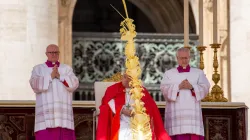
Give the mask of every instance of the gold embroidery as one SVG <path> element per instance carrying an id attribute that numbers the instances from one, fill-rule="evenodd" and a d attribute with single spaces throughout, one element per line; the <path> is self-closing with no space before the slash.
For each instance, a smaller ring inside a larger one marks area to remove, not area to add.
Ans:
<path id="1" fill-rule="evenodd" d="M 103 81 L 106 82 L 120 82 L 122 77 L 122 76 L 121 72 L 117 72 L 119 73 L 114 74 L 112 77 L 104 79 Z"/>

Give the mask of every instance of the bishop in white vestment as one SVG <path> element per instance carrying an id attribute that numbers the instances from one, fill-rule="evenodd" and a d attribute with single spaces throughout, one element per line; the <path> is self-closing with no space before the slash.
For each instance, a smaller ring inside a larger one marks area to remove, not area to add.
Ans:
<path id="1" fill-rule="evenodd" d="M 32 88 L 36 95 L 35 123 L 35 128 L 34 133 L 35 131 L 36 140 L 75 140 L 74 127 L 73 111 L 72 104 L 72 94 L 77 88 L 79 84 L 78 79 L 73 72 L 72 68 L 70 66 L 63 64 L 58 63 L 59 53 L 59 48 L 55 45 L 49 45 L 46 50 L 46 54 L 48 58 L 47 62 L 37 65 L 33 69 L 32 74 L 30 80 L 30 84 Z"/>
<path id="2" fill-rule="evenodd" d="M 172 140 L 204 140 L 204 130 L 202 114 L 201 107 L 201 101 L 209 92 L 210 84 L 203 71 L 199 69 L 195 68 L 190 68 L 189 63 L 190 57 L 190 53 L 188 48 L 180 48 L 177 53 L 177 58 L 179 67 L 170 69 L 164 73 L 160 88 L 164 96 L 166 101 L 165 116 L 165 127 L 169 135 L 171 136 Z"/>

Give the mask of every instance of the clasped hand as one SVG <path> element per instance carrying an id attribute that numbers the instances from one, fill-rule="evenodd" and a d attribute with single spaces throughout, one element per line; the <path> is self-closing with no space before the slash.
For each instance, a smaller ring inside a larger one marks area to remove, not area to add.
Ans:
<path id="1" fill-rule="evenodd" d="M 127 115 L 125 116 L 132 117 L 133 116 L 132 111 L 132 110 L 124 108 L 122 110 L 122 114 Z"/>
<path id="2" fill-rule="evenodd" d="M 53 70 L 51 74 L 51 78 L 54 79 L 55 78 L 60 79 L 60 75 L 58 71 L 58 66 L 56 64 L 53 68 Z"/>
<path id="3" fill-rule="evenodd" d="M 187 79 L 183 80 L 179 85 L 179 89 L 192 89 L 193 87 L 192 86 Z"/>

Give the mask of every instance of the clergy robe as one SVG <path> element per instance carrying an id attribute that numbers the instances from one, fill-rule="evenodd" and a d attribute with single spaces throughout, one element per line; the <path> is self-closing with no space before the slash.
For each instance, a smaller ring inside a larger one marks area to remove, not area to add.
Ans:
<path id="1" fill-rule="evenodd" d="M 166 101 L 165 116 L 165 127 L 167 131 L 170 136 L 175 136 L 176 139 L 183 134 L 183 138 L 180 140 L 185 140 L 186 134 L 193 134 L 192 136 L 204 136 L 204 129 L 202 115 L 201 106 L 200 102 L 209 92 L 210 84 L 202 70 L 195 68 L 190 68 L 190 72 L 180 72 L 175 68 L 165 71 L 160 87 Z M 179 90 L 179 84 L 186 78 L 193 87 L 193 90 L 189 90 L 185 89 Z M 186 139 L 192 139 L 191 136 Z"/>
<path id="2" fill-rule="evenodd" d="M 102 103 L 100 107 L 100 113 L 98 119 L 97 136 L 97 140 L 131 140 L 132 134 L 131 135 L 130 122 L 130 118 L 121 113 L 121 109 L 124 107 L 125 103 L 132 103 L 133 101 L 130 102 L 130 96 L 125 93 L 125 89 L 122 84 L 123 83 L 119 82 L 107 88 L 106 92 L 102 100 Z M 151 119 L 151 128 L 153 137 L 151 138 L 154 140 L 170 140 L 170 138 L 166 132 L 158 109 L 154 101 L 146 89 L 144 88 L 143 92 L 145 96 L 142 97 L 142 101 L 145 103 L 145 107 Z"/>
<path id="3" fill-rule="evenodd" d="M 37 65 L 33 68 L 32 75 L 30 79 L 30 84 L 33 90 L 36 94 L 35 122 L 35 128 L 34 132 L 36 132 L 36 139 L 45 139 L 49 140 L 52 139 L 56 139 L 57 135 L 66 140 L 71 140 L 75 139 L 74 133 L 74 124 L 72 104 L 72 94 L 74 90 L 78 87 L 79 83 L 78 78 L 74 74 L 72 68 L 69 66 L 64 64 L 60 64 L 58 68 L 58 72 L 60 73 L 60 79 L 56 79 L 56 78 L 52 80 L 51 75 L 53 66 L 49 67 L 47 63 Z M 67 139 L 70 135 L 74 135 L 72 137 Z"/>

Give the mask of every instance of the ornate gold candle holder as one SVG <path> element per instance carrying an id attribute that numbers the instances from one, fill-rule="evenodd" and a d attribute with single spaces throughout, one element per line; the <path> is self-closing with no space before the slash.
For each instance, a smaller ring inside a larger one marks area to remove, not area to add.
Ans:
<path id="1" fill-rule="evenodd" d="M 218 70 L 219 63 L 218 65 L 217 53 L 217 49 L 221 47 L 219 46 L 222 44 L 217 44 L 215 43 L 210 45 L 214 50 L 214 59 L 213 63 L 214 73 L 212 76 L 212 80 L 213 80 L 215 84 L 212 88 L 212 90 L 210 94 L 205 98 L 201 101 L 206 102 L 228 102 L 228 101 L 224 96 L 222 88 L 218 85 L 218 83 L 220 80 L 220 73 L 219 75 L 217 68 Z"/>
<path id="2" fill-rule="evenodd" d="M 197 49 L 200 53 L 200 61 L 199 68 L 202 70 L 204 70 L 204 64 L 203 51 L 205 51 L 206 47 L 207 46 L 197 46 Z"/>

